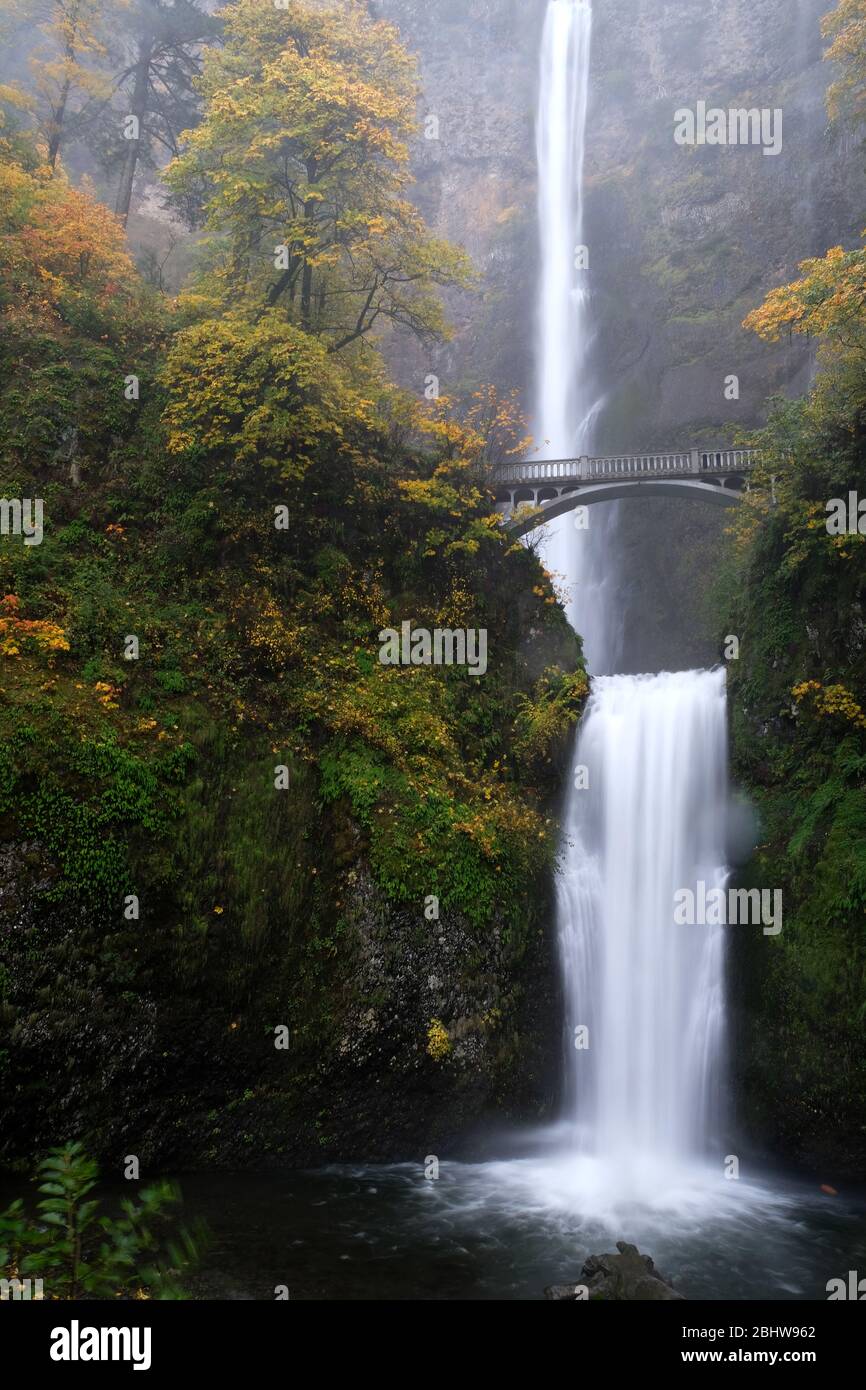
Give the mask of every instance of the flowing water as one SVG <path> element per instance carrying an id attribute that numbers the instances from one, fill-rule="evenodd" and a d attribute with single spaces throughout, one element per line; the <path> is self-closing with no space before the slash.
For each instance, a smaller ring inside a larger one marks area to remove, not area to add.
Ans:
<path id="1" fill-rule="evenodd" d="M 725 882 L 726 720 L 724 674 L 717 671 L 597 678 L 582 727 L 565 818 L 567 841 L 558 887 L 558 924 L 569 1032 L 567 1110 L 575 1125 L 577 1150 L 603 1158 L 611 1182 L 626 1192 L 657 1189 L 659 1177 L 707 1155 L 720 1130 L 724 1035 L 724 928 L 674 925 L 674 893 L 699 881 L 718 888 Z"/>
<path id="2" fill-rule="evenodd" d="M 535 458 L 573 458 L 591 450 L 601 401 L 595 396 L 592 375 L 591 254 L 584 240 L 584 191 L 593 14 L 588 0 L 551 0 L 547 8 L 541 46 L 536 134 L 540 260 L 536 359 Z M 581 634 L 592 671 L 613 670 L 618 654 L 614 567 L 610 559 L 616 507 L 596 507 L 587 519 L 587 529 L 577 529 L 575 513 L 552 522 L 542 552 L 546 564 L 562 588 L 570 621 Z"/>
<path id="3" fill-rule="evenodd" d="M 612 1249 L 614 1240 L 625 1237 L 647 1250 L 688 1299 L 824 1299 L 826 1280 L 866 1266 L 861 1197 L 830 1198 L 775 1177 L 770 1185 L 726 1183 L 714 1199 L 684 1183 L 669 1205 L 632 1204 L 606 1205 L 602 1195 L 593 1201 L 582 1167 L 537 1158 L 496 1163 L 443 1163 L 439 1182 L 424 1181 L 419 1163 L 379 1167 L 341 1165 L 311 1173 L 200 1176 L 183 1180 L 185 1214 L 205 1215 L 215 1238 L 193 1290 L 200 1297 L 273 1300 L 276 1285 L 287 1284 L 292 1299 L 541 1300 L 546 1284 L 576 1282 L 586 1255 Z"/>
<path id="4" fill-rule="evenodd" d="M 537 424 L 548 458 L 578 455 L 589 434 L 591 410 L 586 383 L 590 349 L 588 268 L 580 264 L 584 233 L 583 200 L 592 23 L 592 8 L 585 0 L 555 0 L 548 7 L 542 39 L 537 126 L 538 208 L 541 257 L 538 332 Z"/>
<path id="5" fill-rule="evenodd" d="M 724 942 L 721 928 L 674 928 L 674 894 L 700 880 L 718 887 L 725 881 L 726 716 L 723 672 L 690 673 L 597 678 L 575 753 L 564 820 L 563 865 L 558 881 L 557 922 L 567 1013 L 567 1118 L 571 1123 L 575 1153 L 602 1160 L 609 1182 L 627 1194 L 653 1187 L 687 1163 L 708 1155 L 712 1134 L 718 1139 L 724 1036 Z M 537 127 L 540 263 L 537 422 L 550 457 L 563 457 L 590 449 L 596 408 L 590 403 L 591 299 L 584 244 L 584 185 L 591 64 L 592 9 L 589 0 L 549 0 L 542 40 Z M 547 551 L 548 563 L 567 579 L 572 623 L 585 637 L 588 666 L 594 672 L 614 670 L 619 656 L 611 581 L 614 528 L 609 507 L 588 509 L 588 530 L 579 530 L 564 517 Z"/>

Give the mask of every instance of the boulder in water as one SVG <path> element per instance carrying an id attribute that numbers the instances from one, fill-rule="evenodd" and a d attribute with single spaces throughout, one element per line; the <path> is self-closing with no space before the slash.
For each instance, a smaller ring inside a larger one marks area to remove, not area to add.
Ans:
<path id="1" fill-rule="evenodd" d="M 641 1254 L 635 1245 L 617 1241 L 617 1254 L 608 1253 L 589 1257 L 583 1267 L 578 1284 L 550 1286 L 545 1289 L 545 1298 L 554 1301 L 580 1301 L 593 1300 L 616 1301 L 684 1301 L 684 1297 L 675 1291 L 670 1281 L 657 1270 L 651 1257 Z"/>

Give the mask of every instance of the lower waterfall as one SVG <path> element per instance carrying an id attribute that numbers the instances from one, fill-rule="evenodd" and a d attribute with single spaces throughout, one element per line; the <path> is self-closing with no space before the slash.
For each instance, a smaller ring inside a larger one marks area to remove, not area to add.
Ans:
<path id="1" fill-rule="evenodd" d="M 696 671 L 652 676 L 611 676 L 596 679 L 577 745 L 565 813 L 562 869 L 558 880 L 557 923 L 568 1033 L 566 1111 L 580 1152 L 597 1156 L 630 1194 L 658 1170 L 702 1158 L 718 1129 L 724 1065 L 724 927 L 675 924 L 675 894 L 700 882 L 719 888 L 725 883 L 725 818 L 727 802 L 727 745 L 724 671 Z"/>

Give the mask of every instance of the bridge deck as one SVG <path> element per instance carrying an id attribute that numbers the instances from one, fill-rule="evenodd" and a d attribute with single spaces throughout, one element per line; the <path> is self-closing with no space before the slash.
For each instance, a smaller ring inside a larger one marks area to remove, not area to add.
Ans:
<path id="1" fill-rule="evenodd" d="M 741 449 L 701 450 L 694 449 L 634 455 L 574 458 L 505 464 L 499 470 L 496 481 L 499 487 L 526 485 L 538 488 L 547 484 L 558 486 L 565 484 L 613 480 L 663 475 L 695 478 L 709 474 L 747 473 L 757 465 L 757 450 Z"/>
<path id="2" fill-rule="evenodd" d="M 507 530 L 518 537 L 577 507 L 645 494 L 686 494 L 726 505 L 735 505 L 748 485 L 747 476 L 760 461 L 757 450 L 724 448 L 715 450 L 697 449 L 644 454 L 533 461 L 504 464 L 496 476 L 497 505 Z"/>

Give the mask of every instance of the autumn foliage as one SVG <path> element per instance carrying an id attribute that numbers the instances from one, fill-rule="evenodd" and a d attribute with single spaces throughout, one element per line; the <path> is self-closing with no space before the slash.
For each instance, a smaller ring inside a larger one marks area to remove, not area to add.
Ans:
<path id="1" fill-rule="evenodd" d="M 0 602 L 0 655 L 7 658 L 20 656 L 22 652 L 28 650 L 46 653 L 69 652 L 69 643 L 61 626 L 49 621 L 26 619 L 20 616 L 20 600 L 14 595 L 6 595 Z"/>
<path id="2" fill-rule="evenodd" d="M 414 131 L 418 89 L 415 65 L 392 25 L 372 20 L 361 0 L 338 0 L 324 7 L 291 1 L 282 9 L 254 0 L 239 0 L 222 12 L 226 43 L 207 52 L 201 85 L 205 116 L 165 175 L 183 206 L 199 206 L 215 253 L 198 289 L 204 306 L 231 302 L 235 309 L 278 308 L 302 329 L 318 334 L 331 353 L 344 350 L 393 325 L 428 339 L 444 336 L 448 329 L 436 287 L 469 284 L 470 265 L 463 254 L 430 234 L 406 193 L 410 181 L 407 142 Z"/>
<path id="3" fill-rule="evenodd" d="M 832 41 L 825 55 L 837 68 L 839 74 L 829 89 L 828 102 L 831 115 L 836 118 L 847 112 L 857 121 L 866 117 L 866 0 L 838 0 L 835 9 L 824 17 L 822 28 L 824 35 Z"/>
<path id="4" fill-rule="evenodd" d="M 811 335 L 859 353 L 866 351 L 866 250 L 845 251 L 842 247 L 834 247 L 822 258 L 815 258 L 800 263 L 800 279 L 770 292 L 763 304 L 747 317 L 744 325 L 769 341 L 777 341 L 787 333 Z"/>
<path id="5" fill-rule="evenodd" d="M 76 189 L 60 177 L 48 178 L 38 169 L 31 172 L 15 164 L 0 163 L 0 286 L 6 323 L 13 332 L 64 331 L 76 327 L 90 314 L 98 314 L 121 342 L 127 335 L 141 302 L 135 269 L 126 247 L 124 232 L 117 218 L 87 190 Z"/>

